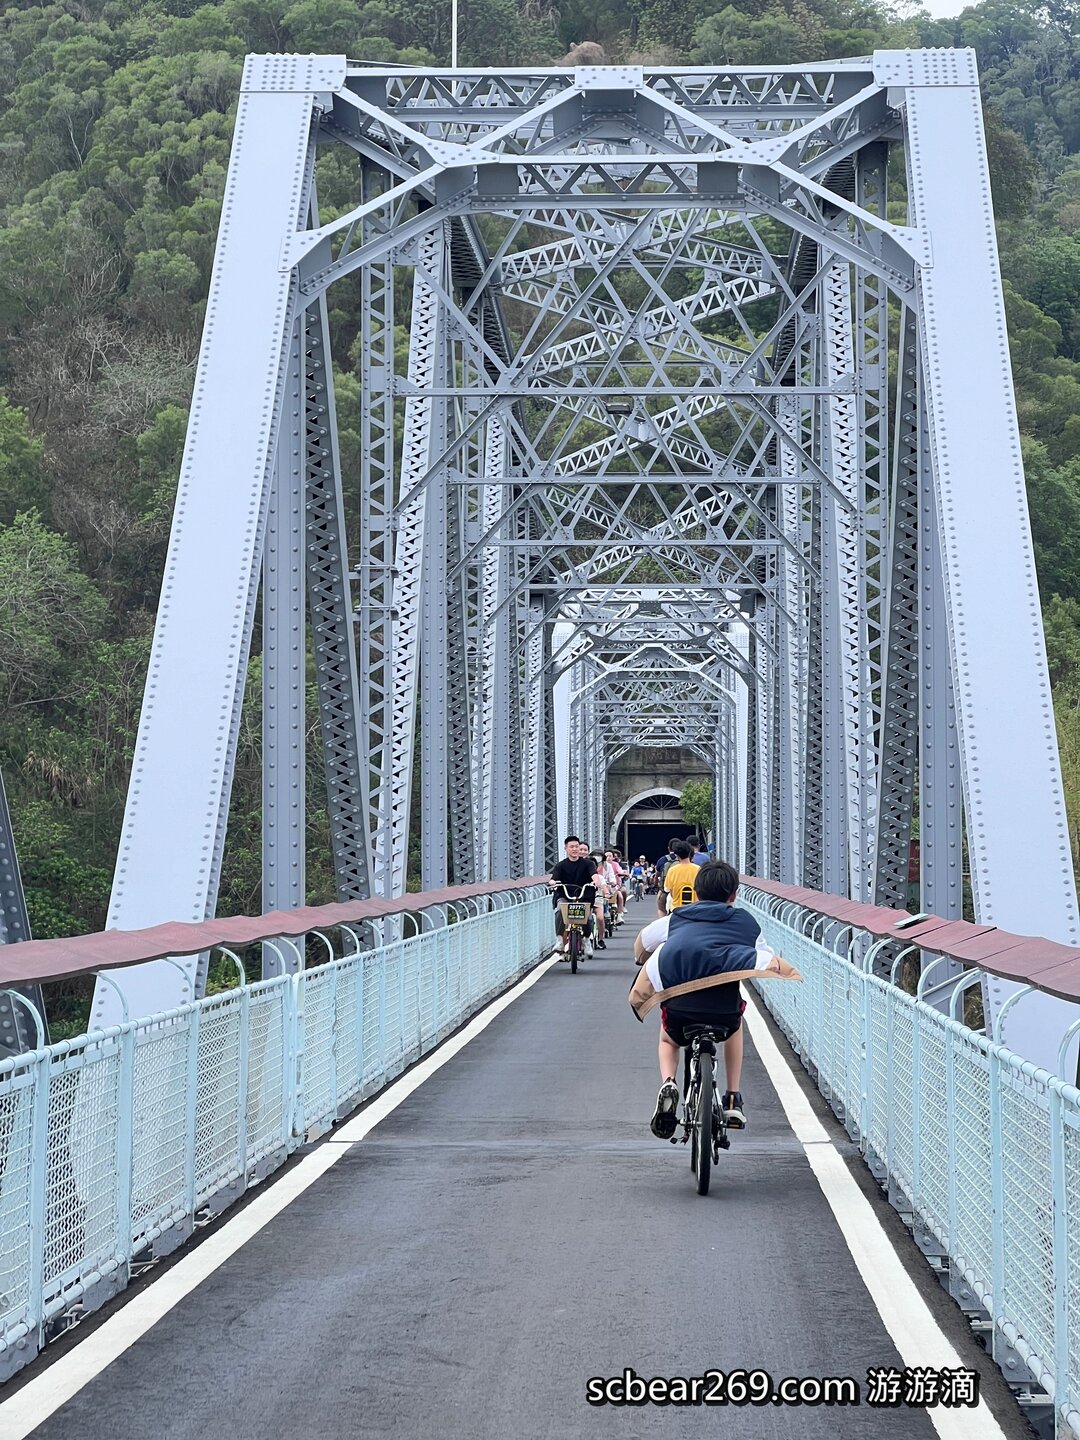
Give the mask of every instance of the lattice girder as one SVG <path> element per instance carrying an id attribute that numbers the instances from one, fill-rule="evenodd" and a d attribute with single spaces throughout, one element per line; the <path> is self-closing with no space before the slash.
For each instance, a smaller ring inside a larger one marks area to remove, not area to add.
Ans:
<path id="1" fill-rule="evenodd" d="M 250 57 L 120 862 L 111 924 L 200 916 L 213 908 L 272 475 L 297 454 L 325 488 L 350 490 L 322 430 L 332 423 L 332 366 L 355 364 L 361 387 L 360 510 L 336 539 L 334 505 L 317 512 L 324 554 L 309 572 L 314 634 L 341 657 L 341 558 L 347 547 L 358 623 L 355 696 L 347 668 L 325 676 L 320 709 L 337 792 L 334 851 L 357 885 L 400 894 L 417 823 L 424 884 L 550 862 L 558 810 L 595 839 L 606 833 L 606 768 L 627 745 L 688 744 L 714 769 L 717 842 L 749 868 L 863 897 L 899 894 L 914 789 L 934 807 L 935 877 L 958 858 L 964 832 L 937 776 L 958 760 L 978 915 L 1018 930 L 1080 940 L 1010 392 L 974 65 L 969 52 L 923 51 L 803 66 L 702 69 L 622 66 L 451 73 L 350 64 L 335 57 Z M 151 877 L 181 746 L 190 740 L 193 783 L 179 802 L 178 863 Z M 311 209 L 317 158 L 345 148 L 361 183 L 351 196 L 334 170 L 336 213 L 321 223 Z M 328 286 L 359 276 L 353 359 L 320 318 Z M 909 209 L 899 224 L 885 201 L 888 149 L 907 149 Z M 992 716 L 1002 644 L 1019 666 L 1006 736 Z M 901 423 L 890 395 L 889 304 L 903 305 Z M 1009 602 L 990 635 L 976 600 L 984 570 Z M 289 408 L 288 379 L 303 323 L 306 404 Z M 395 338 L 401 284 L 412 284 L 408 362 Z M 955 729 L 930 724 L 930 697 L 954 699 Z M 957 206 L 947 174 L 961 155 L 967 205 Z M 194 578 L 217 560 L 212 610 Z M 152 978 L 155 1007 L 174 997 L 162 966 Z M 281 727 L 288 687 L 277 686 L 268 725 Z M 231 477 L 226 522 L 215 519 L 222 474 Z M 169 724 L 182 692 L 194 730 Z M 1008 1013 L 1015 1033 L 1029 1033 L 1023 1002 Z M 983 432 L 970 395 L 996 418 Z"/>

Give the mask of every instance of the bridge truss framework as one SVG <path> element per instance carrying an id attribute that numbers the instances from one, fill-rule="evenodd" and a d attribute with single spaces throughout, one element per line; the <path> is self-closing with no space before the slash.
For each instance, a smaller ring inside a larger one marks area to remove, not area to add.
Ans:
<path id="1" fill-rule="evenodd" d="M 911 818 L 918 805 L 923 909 L 959 917 L 967 852 L 977 919 L 1076 943 L 1080 935 L 1023 480 L 973 54 L 929 49 L 805 67 L 428 71 L 349 64 L 343 57 L 250 56 L 246 65 L 193 405 L 109 920 L 122 928 L 214 914 L 253 626 L 261 624 L 264 755 L 264 909 L 304 904 L 306 690 L 313 675 L 339 899 L 404 891 L 412 814 L 419 812 L 422 887 L 541 872 L 557 854 L 555 708 L 567 685 L 570 824 L 596 840 L 606 833 L 605 771 L 629 746 L 688 745 L 714 770 L 717 846 L 750 872 L 893 906 L 906 902 Z M 182 977 L 168 963 L 115 976 L 135 1014 L 184 998 Z M 1014 1008 L 1025 1037 L 1067 1018 L 1048 996 Z M 333 362 L 351 370 L 352 413 L 337 416 Z M 94 1018 L 118 1018 L 116 990 L 99 985 Z M 347 356 L 334 339 L 342 312 L 354 341 Z M 359 454 L 343 466 L 343 435 Z"/>

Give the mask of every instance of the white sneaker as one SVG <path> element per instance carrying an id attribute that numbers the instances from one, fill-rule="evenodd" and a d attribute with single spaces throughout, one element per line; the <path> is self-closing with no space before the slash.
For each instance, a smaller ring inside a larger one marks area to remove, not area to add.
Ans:
<path id="1" fill-rule="evenodd" d="M 584 948 L 584 958 L 592 958 L 593 954 L 593 945 L 590 940 L 586 940 Z"/>

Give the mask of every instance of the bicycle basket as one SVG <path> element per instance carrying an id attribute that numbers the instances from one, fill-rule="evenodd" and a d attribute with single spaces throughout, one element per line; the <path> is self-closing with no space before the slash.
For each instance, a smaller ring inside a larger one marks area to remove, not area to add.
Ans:
<path id="1" fill-rule="evenodd" d="M 588 920 L 589 908 L 587 901 L 578 900 L 567 902 L 566 913 L 568 922 L 574 924 L 584 923 Z"/>

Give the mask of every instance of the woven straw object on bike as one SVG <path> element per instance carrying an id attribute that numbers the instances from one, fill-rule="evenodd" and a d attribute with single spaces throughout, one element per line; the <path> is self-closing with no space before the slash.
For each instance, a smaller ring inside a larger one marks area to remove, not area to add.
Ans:
<path id="1" fill-rule="evenodd" d="M 639 972 L 627 999 L 638 1019 L 643 1022 L 647 1014 L 656 1006 L 679 996 L 725 984 L 754 979 L 791 980 L 801 981 L 803 976 L 785 961 L 785 971 L 748 969 L 718 974 L 655 991 L 643 968 Z"/>

